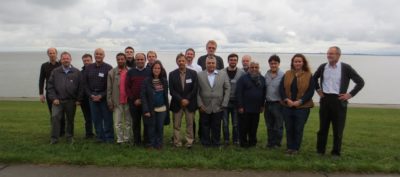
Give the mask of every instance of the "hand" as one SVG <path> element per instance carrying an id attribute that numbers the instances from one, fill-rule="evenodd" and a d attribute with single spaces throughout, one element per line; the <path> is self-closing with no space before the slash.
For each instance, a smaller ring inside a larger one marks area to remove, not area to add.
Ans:
<path id="1" fill-rule="evenodd" d="M 238 111 L 240 114 L 244 113 L 244 108 L 242 107 L 238 109 Z"/>
<path id="2" fill-rule="evenodd" d="M 343 101 L 347 101 L 348 100 L 353 97 L 352 96 L 352 95 L 348 93 L 344 93 L 346 94 L 339 94 L 339 100 Z"/>
<path id="3" fill-rule="evenodd" d="M 182 99 L 181 102 L 181 106 L 184 107 L 188 106 L 189 104 L 189 100 L 185 99 Z"/>
<path id="4" fill-rule="evenodd" d="M 318 89 L 317 92 L 318 94 L 321 98 L 325 96 L 324 95 L 321 89 Z"/>
<path id="5" fill-rule="evenodd" d="M 286 103 L 289 107 L 293 107 L 294 106 L 294 102 L 290 99 L 286 99 Z"/>
<path id="6" fill-rule="evenodd" d="M 61 102 L 57 99 L 56 99 L 54 100 L 53 101 L 53 105 L 59 105 L 60 103 Z"/>
<path id="7" fill-rule="evenodd" d="M 150 118 L 151 116 L 150 112 L 146 112 L 145 114 L 144 112 L 144 116 Z"/>
<path id="8" fill-rule="evenodd" d="M 108 104 L 108 107 L 110 111 L 114 111 L 114 107 L 111 103 L 109 106 Z"/>
<path id="9" fill-rule="evenodd" d="M 140 106 L 141 104 L 141 100 L 140 99 L 136 99 L 134 102 L 135 107 L 136 106 Z"/>
<path id="10" fill-rule="evenodd" d="M 44 95 L 40 95 L 40 99 L 41 103 L 44 103 L 45 101 L 45 96 Z"/>
<path id="11" fill-rule="evenodd" d="M 92 101 L 97 102 L 99 102 L 101 97 L 101 96 L 98 95 L 94 96 L 96 95 L 91 95 L 91 97 Z"/>
<path id="12" fill-rule="evenodd" d="M 199 107 L 199 111 L 202 112 L 206 112 L 206 109 L 203 105 Z"/>
<path id="13" fill-rule="evenodd" d="M 297 100 L 298 101 L 294 101 L 292 106 L 295 107 L 297 107 L 301 105 L 301 101 Z"/>

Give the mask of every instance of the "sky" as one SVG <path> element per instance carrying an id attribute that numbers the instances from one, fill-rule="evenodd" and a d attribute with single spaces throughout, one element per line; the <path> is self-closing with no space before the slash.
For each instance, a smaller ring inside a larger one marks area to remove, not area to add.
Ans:
<path id="1" fill-rule="evenodd" d="M 384 54 L 393 54 L 400 55 L 400 14 L 397 10 L 400 6 L 400 1 L 396 0 L 304 0 L 300 1 L 292 0 L 119 0 L 108 1 L 93 0 L 1 0 L 0 5 L 0 51 L 40 51 L 45 50 L 49 47 L 55 47 L 67 50 L 86 50 L 100 47 L 107 50 L 120 51 L 127 46 L 133 46 L 136 50 L 175 51 L 183 51 L 190 46 L 196 50 L 204 51 L 206 42 L 211 39 L 218 42 L 218 51 L 227 52 L 290 52 L 311 53 L 326 52 L 327 48 L 334 45 L 341 47 L 343 53 Z"/>

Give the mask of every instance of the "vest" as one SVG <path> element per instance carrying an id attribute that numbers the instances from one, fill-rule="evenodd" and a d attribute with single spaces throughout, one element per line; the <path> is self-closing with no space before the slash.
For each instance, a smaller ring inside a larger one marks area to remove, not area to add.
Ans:
<path id="1" fill-rule="evenodd" d="M 309 72 L 301 72 L 297 77 L 297 81 L 298 93 L 296 99 L 301 99 L 309 87 L 310 79 L 312 79 L 312 74 Z M 286 72 L 284 78 L 284 87 L 286 95 L 289 98 L 291 98 L 291 93 L 290 89 L 294 78 L 296 77 L 295 75 L 295 71 L 291 70 L 290 70 Z M 314 106 L 312 99 L 310 99 L 298 107 L 296 107 L 296 109 L 305 108 L 310 108 Z M 283 105 L 287 106 L 286 104 Z"/>

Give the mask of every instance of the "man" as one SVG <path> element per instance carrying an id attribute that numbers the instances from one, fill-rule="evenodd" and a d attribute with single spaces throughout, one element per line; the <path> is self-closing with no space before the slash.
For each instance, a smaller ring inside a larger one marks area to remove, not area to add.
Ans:
<path id="1" fill-rule="evenodd" d="M 236 88 L 238 110 L 240 121 L 240 146 L 246 148 L 251 147 L 255 147 L 257 143 L 257 132 L 259 121 L 259 117 L 261 112 L 263 112 L 265 96 L 266 85 L 265 84 L 265 78 L 260 74 L 259 69 L 259 64 L 255 62 L 250 63 L 249 71 L 245 75 L 241 77 L 237 83 Z"/>
<path id="2" fill-rule="evenodd" d="M 249 67 L 249 65 L 252 59 L 250 55 L 244 55 L 242 58 L 242 63 L 243 69 L 246 73 L 248 71 Z"/>
<path id="3" fill-rule="evenodd" d="M 136 67 L 129 70 L 127 74 L 126 83 L 126 91 L 128 98 L 130 113 L 131 113 L 133 128 L 132 126 L 133 134 L 133 142 L 136 147 L 142 144 L 141 137 L 141 122 L 143 114 L 142 110 L 142 106 L 140 96 L 141 89 L 143 82 L 145 78 L 151 76 L 151 70 L 145 66 L 146 60 L 146 55 L 143 53 L 137 53 L 135 56 Z M 147 140 L 147 134 L 145 129 L 144 131 L 144 144 Z"/>
<path id="4" fill-rule="evenodd" d="M 89 100 L 89 95 L 87 95 L 84 91 L 80 106 L 84 117 L 85 123 L 85 138 L 88 139 L 93 138 L 94 136 L 93 129 L 93 125 L 91 115 Z M 92 55 L 90 54 L 84 54 L 82 57 L 83 66 L 81 72 L 82 79 L 85 74 L 85 70 L 87 66 L 93 63 Z M 83 80 L 81 84 L 85 84 Z"/>
<path id="5" fill-rule="evenodd" d="M 345 124 L 348 100 L 355 96 L 364 86 L 364 80 L 350 65 L 339 61 L 341 54 L 340 47 L 334 46 L 328 49 L 327 56 L 328 62 L 321 65 L 315 73 L 314 78 L 317 84 L 316 89 L 320 97 L 320 109 L 319 113 L 320 119 L 320 128 L 317 135 L 317 153 L 324 155 L 326 149 L 327 139 L 330 123 L 332 123 L 333 135 L 333 148 L 331 152 L 332 155 L 338 157 L 341 155 L 341 148 L 344 128 Z M 350 80 L 352 80 L 355 84 L 354 88 L 349 92 L 347 92 Z"/>
<path id="6" fill-rule="evenodd" d="M 147 56 L 147 60 L 148 62 L 146 66 L 147 68 L 151 68 L 151 67 L 157 59 L 157 55 L 155 51 L 148 51 Z"/>
<path id="7" fill-rule="evenodd" d="M 51 144 L 57 144 L 60 132 L 61 119 L 65 114 L 66 120 L 66 137 L 68 143 L 73 143 L 74 125 L 74 120 L 76 109 L 76 105 L 80 105 L 79 101 L 82 99 L 81 80 L 81 74 L 79 70 L 71 65 L 71 56 L 69 52 L 64 52 L 60 55 L 62 66 L 58 67 L 52 71 L 52 73 L 48 82 L 48 95 L 53 104 L 52 108 L 51 133 Z"/>
<path id="8" fill-rule="evenodd" d="M 52 101 L 49 99 L 48 94 L 48 83 L 52 70 L 62 65 L 61 64 L 61 63 L 57 61 L 57 52 L 56 48 L 48 48 L 47 52 L 48 58 L 49 56 L 49 61 L 42 64 L 41 66 L 39 80 L 39 88 L 40 100 L 43 104 L 46 100 L 50 116 L 51 119 L 52 111 Z M 61 119 L 60 136 L 62 136 L 65 134 L 65 119 L 63 115 Z M 46 91 L 46 96 L 44 96 L 44 88 Z"/>
<path id="9" fill-rule="evenodd" d="M 216 56 L 215 54 L 217 47 L 217 43 L 213 40 L 209 40 L 206 45 L 206 48 L 207 54 L 200 57 L 199 58 L 197 64 L 201 66 L 203 71 L 204 70 L 206 69 L 206 60 L 208 56 L 214 56 L 216 59 L 216 69 L 219 70 L 223 69 L 224 68 L 224 64 L 222 58 L 220 56 Z"/>
<path id="10" fill-rule="evenodd" d="M 201 141 L 202 145 L 206 147 L 220 147 L 221 120 L 223 116 L 223 111 L 228 105 L 230 93 L 230 86 L 229 79 L 225 71 L 220 71 L 216 70 L 217 60 L 213 55 L 208 56 L 206 61 L 207 69 L 203 71 L 198 74 L 198 84 L 199 82 L 198 98 L 197 98 L 201 120 L 200 123 L 202 128 L 202 132 Z"/>
<path id="11" fill-rule="evenodd" d="M 236 89 L 236 84 L 240 77 L 246 73 L 241 69 L 237 67 L 238 59 L 239 58 L 237 54 L 233 53 L 228 56 L 228 62 L 229 66 L 225 70 L 229 78 L 229 80 L 231 88 L 230 97 L 227 109 L 224 110 L 223 125 L 223 129 L 224 141 L 225 145 L 229 145 L 230 140 L 229 127 L 229 115 L 231 116 L 232 128 L 232 140 L 233 144 L 238 145 L 239 145 L 238 123 L 237 110 Z"/>
<path id="12" fill-rule="evenodd" d="M 195 52 L 193 48 L 188 48 L 185 52 L 185 57 L 187 62 L 186 67 L 186 68 L 191 69 L 197 72 L 198 73 L 202 71 L 202 69 L 198 64 L 193 62 L 193 60 L 195 56 Z"/>
<path id="13" fill-rule="evenodd" d="M 124 143 L 128 143 L 131 138 L 131 117 L 128 104 L 126 90 L 126 79 L 128 68 L 126 65 L 126 57 L 124 53 L 118 53 L 116 56 L 117 65 L 114 69 L 110 70 L 108 74 L 107 85 L 107 101 L 109 109 L 113 112 L 114 123 L 114 127 L 116 132 L 117 138 L 117 143 L 120 144 Z"/>
<path id="14" fill-rule="evenodd" d="M 279 69 L 280 61 L 280 57 L 276 55 L 272 55 L 268 60 L 269 65 L 270 69 L 266 72 L 265 76 L 266 84 L 266 94 L 265 111 L 264 118 L 266 123 L 267 133 L 268 139 L 267 137 L 267 141 L 266 148 L 280 148 L 283 135 L 283 122 L 282 107 L 280 102 L 281 98 L 279 91 L 279 86 L 282 79 L 285 73 Z"/>
<path id="15" fill-rule="evenodd" d="M 87 95 L 89 95 L 89 102 L 93 121 L 96 133 L 97 142 L 102 143 L 100 142 L 113 143 L 114 141 L 114 134 L 113 125 L 112 112 L 108 109 L 106 95 L 107 97 L 107 79 L 108 73 L 112 68 L 112 66 L 104 62 L 105 53 L 103 49 L 97 48 L 94 53 L 95 59 L 95 63 L 91 64 L 86 67 L 85 72 L 84 81 L 86 84 L 85 90 Z"/>
<path id="16" fill-rule="evenodd" d="M 185 114 L 186 120 L 186 147 L 190 149 L 193 145 L 194 137 L 193 125 L 195 112 L 197 108 L 197 92 L 198 86 L 197 73 L 193 70 L 187 69 L 187 60 L 182 53 L 177 55 L 176 61 L 179 68 L 169 73 L 169 85 L 170 93 L 172 98 L 170 108 L 173 112 L 174 130 L 174 146 L 177 147 L 183 146 L 180 137 L 181 119 L 182 121 L 183 114 Z"/>
<path id="17" fill-rule="evenodd" d="M 124 53 L 125 51 L 126 59 L 126 66 L 130 68 L 134 68 L 135 66 L 135 61 L 134 56 L 135 52 L 133 47 L 129 46 L 127 48 L 126 46 Z"/>

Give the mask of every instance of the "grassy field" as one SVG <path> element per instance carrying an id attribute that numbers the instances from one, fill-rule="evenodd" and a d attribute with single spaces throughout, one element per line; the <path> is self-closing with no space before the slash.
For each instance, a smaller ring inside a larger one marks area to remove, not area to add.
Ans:
<path id="1" fill-rule="evenodd" d="M 359 172 L 368 173 L 373 172 L 400 173 L 400 110 L 392 109 L 352 108 L 348 110 L 348 117 L 343 144 L 343 156 L 339 159 L 335 159 L 328 155 L 321 157 L 315 154 L 316 134 L 318 127 L 318 109 L 314 107 L 306 125 L 301 152 L 296 156 L 286 156 L 283 148 L 275 150 L 265 149 L 266 135 L 264 120 L 260 118 L 260 123 L 258 131 L 258 147 L 250 149 L 243 149 L 232 146 L 225 148 L 213 149 L 206 149 L 197 144 L 192 150 L 183 149 L 174 149 L 168 140 L 164 149 L 160 151 L 109 144 L 97 144 L 91 140 L 84 140 L 83 119 L 80 109 L 78 109 L 75 124 L 75 144 L 71 145 L 66 144 L 64 138 L 58 145 L 49 145 L 49 117 L 46 106 L 37 102 L 21 101 L 0 101 L 0 163 L 64 164 L 79 165 L 120 166 L 133 166 L 149 168 L 203 168 L 237 170 L 251 169 L 258 170 L 303 171 L 342 172 Z M 168 126 L 165 130 L 165 140 L 171 137 L 172 128 Z M 328 149 L 331 149 L 331 139 L 329 139 Z"/>

